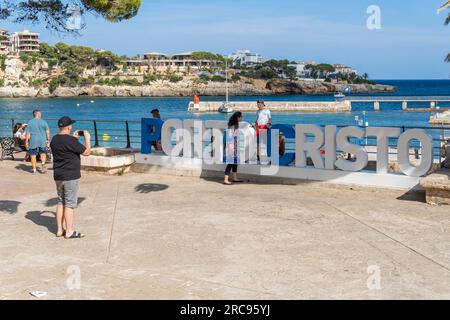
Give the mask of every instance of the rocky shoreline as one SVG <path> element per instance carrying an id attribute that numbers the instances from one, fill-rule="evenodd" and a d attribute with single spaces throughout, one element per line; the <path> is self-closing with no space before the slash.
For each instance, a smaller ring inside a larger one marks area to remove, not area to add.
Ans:
<path id="1" fill-rule="evenodd" d="M 94 85 L 87 87 L 58 87 L 51 93 L 49 88 L 19 87 L 11 87 L 13 86 L 0 87 L 0 98 L 44 98 L 53 97 L 58 98 L 87 96 L 98 97 L 190 97 L 194 95 L 207 96 L 225 96 L 225 83 L 218 82 L 198 83 L 194 81 L 182 81 L 175 83 L 167 81 L 157 81 L 149 85 L 139 86 L 118 86 L 118 87 L 99 85 Z M 277 80 L 267 81 L 255 80 L 253 81 L 230 83 L 229 88 L 230 95 L 235 96 L 256 96 L 298 94 L 317 95 L 321 95 L 333 93 L 337 91 L 341 91 L 347 86 L 351 87 L 352 93 L 372 93 L 395 92 L 396 88 L 392 86 L 363 84 L 338 84 L 316 81 L 299 81 Z"/>

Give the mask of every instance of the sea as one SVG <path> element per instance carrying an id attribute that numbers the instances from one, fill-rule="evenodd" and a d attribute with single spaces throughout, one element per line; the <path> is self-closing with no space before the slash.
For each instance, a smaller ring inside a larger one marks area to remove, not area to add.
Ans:
<path id="1" fill-rule="evenodd" d="M 44 118 L 48 120 L 52 132 L 57 132 L 56 119 L 66 115 L 78 121 L 76 129 L 82 129 L 93 130 L 93 120 L 97 120 L 97 130 L 101 141 L 108 145 L 122 145 L 127 142 L 124 133 L 126 128 L 125 121 L 129 122 L 130 137 L 133 145 L 138 145 L 140 127 L 139 122 L 142 117 L 149 117 L 152 109 L 156 108 L 160 110 L 163 119 L 173 119 L 227 120 L 229 115 L 217 113 L 195 114 L 187 112 L 188 103 L 192 101 L 192 97 L 136 98 L 104 98 L 79 97 L 73 98 L 4 99 L 0 99 L 0 136 L 10 136 L 12 122 L 25 122 L 29 120 L 34 109 L 42 110 Z M 382 103 L 380 112 L 373 112 L 373 103 L 353 103 L 353 111 L 349 113 L 273 113 L 273 123 L 292 124 L 302 123 L 322 125 L 334 124 L 339 126 L 356 125 L 355 116 L 362 117 L 364 111 L 366 121 L 372 126 L 388 126 L 429 127 L 430 111 L 416 111 L 402 112 L 400 103 Z M 377 83 L 397 86 L 398 91 L 394 93 L 372 94 L 358 94 L 350 95 L 361 99 L 379 97 L 390 97 L 410 99 L 431 97 L 450 100 L 450 80 L 377 80 Z M 230 101 L 255 101 L 260 98 L 269 101 L 333 101 L 334 95 L 304 95 L 259 96 L 244 96 L 232 97 Z M 412 109 L 429 107 L 429 102 L 420 102 L 407 105 Z M 244 120 L 254 122 L 256 113 L 244 113 Z M 225 97 L 200 97 L 201 100 L 218 101 L 223 101 Z M 438 103 L 438 107 L 450 107 L 450 102 Z"/>

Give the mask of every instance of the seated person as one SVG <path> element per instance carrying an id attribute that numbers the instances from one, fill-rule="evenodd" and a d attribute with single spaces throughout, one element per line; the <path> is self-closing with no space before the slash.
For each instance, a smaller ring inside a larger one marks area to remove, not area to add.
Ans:
<path id="1" fill-rule="evenodd" d="M 286 152 L 286 141 L 285 137 L 283 133 L 280 133 L 279 136 L 279 154 L 280 156 L 284 156 Z"/>
<path id="2" fill-rule="evenodd" d="M 152 116 L 154 119 L 158 119 L 162 121 L 159 109 L 153 109 L 151 112 Z M 152 145 L 154 147 L 155 151 L 161 152 L 162 150 L 162 148 L 161 141 L 155 141 L 157 142 L 153 142 Z M 156 129 L 152 130 L 155 131 Z"/>
<path id="3" fill-rule="evenodd" d="M 25 130 L 27 126 L 26 124 L 18 123 L 14 126 L 13 133 L 14 143 L 14 147 L 16 151 L 26 151 L 25 140 L 26 142 L 26 137 Z"/>

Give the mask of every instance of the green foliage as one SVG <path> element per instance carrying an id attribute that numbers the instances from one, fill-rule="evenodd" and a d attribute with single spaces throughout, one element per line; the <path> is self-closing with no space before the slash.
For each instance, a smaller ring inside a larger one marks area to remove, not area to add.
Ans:
<path id="1" fill-rule="evenodd" d="M 40 78 L 38 78 L 31 81 L 31 86 L 36 87 L 34 88 L 38 88 L 42 86 L 43 84 L 43 80 Z"/>
<path id="2" fill-rule="evenodd" d="M 238 74 L 234 74 L 231 78 L 231 81 L 236 82 L 240 81 L 241 79 L 241 78 Z"/>
<path id="3" fill-rule="evenodd" d="M 162 78 L 158 75 L 154 74 L 147 74 L 149 75 L 145 75 L 143 81 L 144 84 L 148 84 L 150 83 L 158 80 Z"/>
<path id="4" fill-rule="evenodd" d="M 169 81 L 174 83 L 179 82 L 183 80 L 183 77 L 175 74 L 171 74 L 173 75 L 170 75 L 168 79 Z"/>
<path id="5" fill-rule="evenodd" d="M 209 76 L 205 74 L 203 74 L 199 76 L 199 79 L 203 82 L 205 83 L 211 80 Z"/>
<path id="6" fill-rule="evenodd" d="M 0 66 L 1 70 L 5 71 L 6 69 L 6 62 L 7 56 L 5 55 L 0 55 Z"/>
<path id="7" fill-rule="evenodd" d="M 117 22 L 125 19 L 129 19 L 137 15 L 139 9 L 141 5 L 141 0 L 122 0 L 118 1 L 102 0 L 82 0 L 83 4 L 89 9 L 93 10 L 97 13 L 101 15 L 107 20 L 113 22 Z"/>
<path id="8" fill-rule="evenodd" d="M 225 61 L 223 56 L 219 54 L 215 54 L 210 52 L 202 51 L 192 52 L 192 58 L 195 60 L 204 60 L 221 61 Z"/>
<path id="9" fill-rule="evenodd" d="M 214 75 L 211 77 L 211 81 L 216 82 L 225 82 L 226 79 L 223 77 L 219 75 Z"/>
<path id="10" fill-rule="evenodd" d="M 0 78 L 0 87 L 3 87 L 5 85 L 5 81 L 4 78 Z"/>
<path id="11" fill-rule="evenodd" d="M 98 79 L 96 83 L 100 85 L 115 86 L 113 87 L 120 86 L 139 86 L 143 84 L 136 79 L 137 78 L 123 79 L 123 80 L 117 77 L 113 77 L 115 78 Z"/>
<path id="12" fill-rule="evenodd" d="M 49 90 L 52 94 L 56 89 L 56 88 L 60 86 L 60 79 L 61 78 L 57 77 L 55 78 L 54 78 L 50 81 L 49 86 Z"/>
<path id="13" fill-rule="evenodd" d="M 68 19 L 72 18 L 73 10 L 70 9 L 75 6 L 80 8 L 80 14 L 92 13 L 93 15 L 100 16 L 111 22 L 118 22 L 136 16 L 141 6 L 141 0 L 45 0 L 22 0 L 18 1 L 0 0 L 0 20 L 10 20 L 16 23 L 43 23 L 47 28 L 61 32 L 66 32 L 77 33 L 78 31 L 69 28 L 67 24 Z M 79 26 L 84 28 L 84 25 Z"/>

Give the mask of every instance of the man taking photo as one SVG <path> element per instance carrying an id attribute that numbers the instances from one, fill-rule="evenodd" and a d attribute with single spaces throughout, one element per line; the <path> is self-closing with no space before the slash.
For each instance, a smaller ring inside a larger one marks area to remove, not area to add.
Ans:
<path id="1" fill-rule="evenodd" d="M 74 211 L 78 205 L 78 194 L 80 186 L 81 172 L 81 156 L 89 156 L 91 151 L 90 136 L 89 131 L 81 131 L 75 132 L 72 136 L 72 125 L 76 122 L 68 117 L 63 117 L 57 122 L 60 129 L 60 133 L 52 139 L 51 146 L 53 155 L 54 175 L 54 179 L 56 184 L 58 197 L 58 203 L 56 212 L 57 228 L 57 237 L 64 237 L 67 239 L 76 239 L 85 238 L 84 234 L 75 231 L 74 226 Z M 84 136 L 85 145 L 81 144 L 77 139 Z"/>

